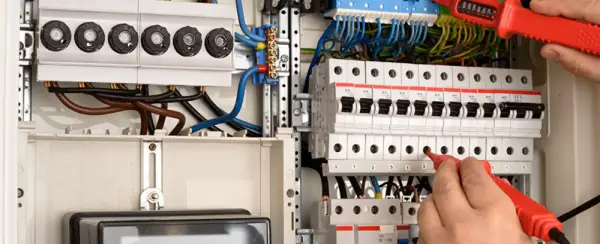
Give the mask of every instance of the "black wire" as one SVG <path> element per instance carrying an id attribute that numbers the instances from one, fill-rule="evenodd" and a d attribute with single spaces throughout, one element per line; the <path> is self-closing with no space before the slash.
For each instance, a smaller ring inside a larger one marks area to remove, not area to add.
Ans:
<path id="1" fill-rule="evenodd" d="M 391 195 L 392 193 L 392 186 L 394 183 L 394 178 L 395 177 L 391 176 L 387 179 L 389 180 L 385 183 L 387 183 L 386 192 L 385 197 L 386 195 L 386 197 Z"/>
<path id="2" fill-rule="evenodd" d="M 204 96 L 203 92 L 198 91 L 196 94 L 187 96 L 181 96 L 181 93 L 179 93 L 179 96 L 169 97 L 156 101 L 158 104 L 158 102 L 163 103 L 182 102 L 187 102 L 196 100 L 201 98 Z"/>
<path id="3" fill-rule="evenodd" d="M 207 120 L 207 119 L 198 112 L 198 110 L 193 107 L 189 102 L 185 101 L 181 101 L 180 104 L 194 117 L 200 122 L 203 122 Z M 212 131 L 221 131 L 222 133 L 222 130 L 215 126 L 210 126 L 212 127 L 207 128 Z M 174 91 L 174 96 L 177 97 L 182 97 L 182 95 L 176 88 Z"/>
<path id="4" fill-rule="evenodd" d="M 338 186 L 338 188 L 341 200 L 342 199 L 347 199 L 348 197 L 347 192 L 346 185 L 343 178 L 339 176 L 336 176 L 335 178 L 337 182 Z"/>
<path id="5" fill-rule="evenodd" d="M 146 115 L 148 122 L 148 130 L 150 135 L 154 135 L 155 133 L 155 125 L 153 117 L 151 112 L 147 111 L 146 110 Z M 149 89 L 148 85 L 143 85 L 142 88 L 142 95 L 145 96 L 149 96 Z"/>
<path id="6" fill-rule="evenodd" d="M 162 99 L 168 98 L 174 94 L 174 90 L 167 90 L 169 91 L 159 94 L 155 95 L 143 96 L 124 96 L 108 94 L 103 94 L 101 93 L 97 94 L 93 94 L 99 97 L 116 100 L 132 102 L 136 101 L 139 102 L 157 103 Z"/>
<path id="7" fill-rule="evenodd" d="M 137 90 L 122 90 L 118 89 L 98 88 L 72 88 L 54 87 L 50 87 L 49 86 L 48 91 L 54 93 L 92 93 L 95 95 L 104 94 L 125 95 L 123 96 L 131 95 L 135 95 L 140 93 L 142 91 L 135 89 Z"/>
<path id="8" fill-rule="evenodd" d="M 359 182 L 356 178 L 356 177 L 353 176 L 349 176 L 347 177 L 357 197 L 365 196 L 364 195 L 363 189 L 360 186 Z"/>
<path id="9" fill-rule="evenodd" d="M 204 92 L 202 99 L 209 107 L 218 117 L 224 116 L 223 110 L 218 107 L 206 92 Z M 262 137 L 259 133 L 254 131 L 249 128 L 245 128 L 231 120 L 226 122 L 226 124 L 230 126 L 235 130 L 239 131 L 244 129 L 248 131 L 248 136 L 253 137 Z"/>
<path id="10" fill-rule="evenodd" d="M 597 196 L 587 201 L 573 209 L 562 215 L 561 215 L 557 218 L 560 222 L 564 222 L 585 211 L 593 207 L 599 203 L 600 203 L 600 195 L 597 195 Z"/>
<path id="11" fill-rule="evenodd" d="M 559 244 L 570 244 L 570 243 L 566 237 L 563 232 L 562 232 L 556 228 L 552 228 L 548 233 L 550 238 Z"/>

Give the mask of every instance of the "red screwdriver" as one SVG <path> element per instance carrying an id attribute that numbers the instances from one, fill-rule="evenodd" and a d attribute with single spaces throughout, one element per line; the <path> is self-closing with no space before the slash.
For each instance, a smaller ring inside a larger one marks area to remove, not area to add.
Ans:
<path id="1" fill-rule="evenodd" d="M 508 183 L 498 177 L 493 175 L 491 171 L 491 167 L 488 161 L 481 160 L 487 172 L 498 186 L 512 201 L 516 209 L 516 211 L 524 232 L 530 236 L 536 237 L 545 241 L 555 241 L 561 244 L 567 244 L 569 243 L 565 236 L 562 232 L 563 228 L 562 223 L 558 220 L 554 214 L 541 205 L 514 188 Z M 449 155 L 437 155 L 429 150 L 425 150 L 424 153 L 433 161 L 436 171 L 443 162 L 449 160 L 456 162 L 458 167 L 460 167 L 461 160 Z"/>

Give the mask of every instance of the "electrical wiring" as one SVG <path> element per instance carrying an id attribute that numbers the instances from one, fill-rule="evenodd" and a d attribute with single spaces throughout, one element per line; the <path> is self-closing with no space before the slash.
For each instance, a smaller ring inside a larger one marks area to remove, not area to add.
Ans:
<path id="1" fill-rule="evenodd" d="M 173 89 L 173 97 L 170 97 L 156 100 L 155 103 L 168 103 L 179 102 L 183 102 L 188 101 L 186 102 L 197 100 L 202 98 L 204 89 L 203 87 L 199 87 L 197 93 L 192 95 L 186 96 L 182 96 L 180 92 L 179 95 L 181 96 L 175 96 L 176 92 L 176 89 Z"/>
<path id="2" fill-rule="evenodd" d="M 381 189 L 378 182 L 377 178 L 375 176 L 371 176 L 369 177 L 374 188 L 375 194 L 375 198 L 378 199 L 382 199 L 382 194 Z"/>
<path id="3" fill-rule="evenodd" d="M 151 112 L 157 114 L 177 119 L 178 121 L 176 125 L 169 134 L 170 135 L 178 135 L 181 131 L 185 125 L 186 118 L 184 117 L 186 116 L 181 113 L 176 111 L 165 109 L 159 108 L 152 105 L 141 102 L 134 102 L 135 105 L 143 109 Z"/>
<path id="4" fill-rule="evenodd" d="M 235 34 L 234 32 L 235 39 L 241 42 L 246 45 L 255 49 L 259 48 L 258 47 L 258 43 L 249 39 L 242 35 L 236 32 Z"/>
<path id="5" fill-rule="evenodd" d="M 391 176 L 389 177 L 388 177 L 386 190 L 386 194 L 385 195 L 386 197 L 391 195 L 392 193 L 392 187 L 391 187 L 394 182 L 394 178 L 395 177 Z"/>
<path id="6" fill-rule="evenodd" d="M 100 94 L 93 94 L 95 95 L 103 98 L 132 102 L 148 102 L 150 103 L 158 101 L 162 99 L 166 99 L 174 94 L 174 90 L 167 90 L 169 91 L 159 94 L 155 95 L 143 96 L 124 96 L 108 94 L 98 93 Z"/>
<path id="7" fill-rule="evenodd" d="M 346 199 L 348 198 L 346 186 L 344 179 L 340 176 L 336 176 L 335 179 L 338 185 L 339 194 L 341 199 Z"/>
<path id="8" fill-rule="evenodd" d="M 166 120 L 166 116 L 161 114 L 158 119 L 156 125 L 156 129 L 158 129 L 160 130 L 164 128 L 164 125 Z M 166 103 L 161 103 L 161 109 L 168 109 L 168 104 Z"/>
<path id="9" fill-rule="evenodd" d="M 248 69 L 242 74 L 238 88 L 236 100 L 234 107 L 230 113 L 224 116 L 218 118 L 203 122 L 199 124 L 192 126 L 191 129 L 192 133 L 196 132 L 202 129 L 229 121 L 236 117 L 239 113 L 241 109 L 244 98 L 247 81 L 252 75 L 258 72 L 258 67 L 254 66 L 254 67 Z"/>
<path id="10" fill-rule="evenodd" d="M 156 127 L 155 126 L 153 117 L 151 112 L 146 111 L 145 113 L 146 113 L 148 127 L 148 131 L 150 135 L 154 135 Z M 142 85 L 142 95 L 145 96 L 149 96 L 149 86 L 147 85 Z M 98 99 L 97 96 L 96 99 Z"/>
<path id="11" fill-rule="evenodd" d="M 362 188 L 361 188 L 359 183 L 355 176 L 349 176 L 347 177 L 358 199 L 359 198 L 364 198 L 364 192 Z"/>
<path id="12" fill-rule="evenodd" d="M 151 133 L 149 134 L 154 134 L 154 131 L 150 131 L 150 124 L 149 120 L 153 119 L 152 118 L 150 112 L 150 117 L 148 116 L 147 111 L 131 103 L 125 103 L 117 102 L 106 99 L 100 97 L 94 96 L 97 100 L 107 105 L 115 107 L 120 107 L 127 110 L 133 110 L 138 112 L 140 116 L 141 125 L 140 132 L 141 135 L 145 135 L 149 132 Z M 152 125 L 153 127 L 153 122 Z"/>
<path id="13" fill-rule="evenodd" d="M 599 204 L 600 202 L 600 195 L 597 195 L 597 196 L 585 202 L 573 209 L 562 215 L 556 218 L 561 222 L 565 222 L 579 214 Z"/>
<path id="14" fill-rule="evenodd" d="M 242 0 L 236 0 L 236 9 L 239 25 L 243 33 L 251 40 L 257 42 L 263 42 L 264 44 L 265 38 L 261 37 L 251 32 L 247 25 L 246 25 L 243 8 Z"/>
<path id="15" fill-rule="evenodd" d="M 226 122 L 226 124 L 239 131 L 244 129 L 248 130 L 248 135 L 254 137 L 259 137 L 262 130 L 259 125 L 255 125 L 237 118 L 233 118 L 235 119 Z M 225 116 L 227 113 L 217 106 L 205 90 L 203 98 L 202 99 L 208 106 L 218 117 Z"/>
<path id="16" fill-rule="evenodd" d="M 207 121 L 207 119 L 199 113 L 199 111 L 192 106 L 188 101 L 181 101 L 180 103 L 188 112 L 192 114 L 192 116 L 198 120 L 198 122 L 202 122 Z M 174 97 L 183 97 L 179 90 L 175 89 Z M 212 131 L 223 131 L 214 126 L 207 128 Z"/>
<path id="17" fill-rule="evenodd" d="M 121 90 L 102 88 L 72 88 L 54 87 L 50 87 L 49 86 L 48 91 L 52 93 L 61 93 L 65 94 L 72 93 L 98 93 L 105 94 L 122 95 L 126 96 L 127 95 L 134 95 L 138 94 L 142 91 L 140 90 Z"/>
<path id="18" fill-rule="evenodd" d="M 322 49 L 327 36 L 332 32 L 334 27 L 335 29 L 335 24 L 332 22 L 324 32 L 320 38 L 316 47 L 315 52 L 311 61 L 311 63 L 308 68 L 307 75 L 306 73 L 305 80 L 303 90 L 304 93 L 307 93 L 309 85 L 310 77 L 312 73 L 312 69 L 318 64 L 320 55 Z"/>

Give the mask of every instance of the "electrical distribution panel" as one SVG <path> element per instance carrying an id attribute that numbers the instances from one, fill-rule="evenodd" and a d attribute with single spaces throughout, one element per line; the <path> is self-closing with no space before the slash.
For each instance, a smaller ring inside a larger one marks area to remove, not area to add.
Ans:
<path id="1" fill-rule="evenodd" d="M 231 73 L 234 69 L 233 48 L 233 28 L 235 20 L 235 6 L 227 4 L 210 4 L 148 0 L 73 1 L 63 0 L 39 0 L 39 25 L 37 38 L 40 44 L 37 49 L 37 81 L 123 83 L 133 84 L 231 86 Z"/>

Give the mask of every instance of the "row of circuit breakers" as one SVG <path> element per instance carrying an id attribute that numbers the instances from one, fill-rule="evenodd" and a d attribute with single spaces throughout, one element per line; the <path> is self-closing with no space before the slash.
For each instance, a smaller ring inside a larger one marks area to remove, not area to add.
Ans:
<path id="1" fill-rule="evenodd" d="M 171 45 L 171 33 L 164 27 L 160 25 L 153 25 L 148 27 L 142 32 L 141 37 L 133 26 L 124 23 L 113 26 L 106 37 L 105 32 L 101 26 L 94 22 L 86 22 L 79 25 L 75 30 L 73 35 L 70 29 L 64 22 L 55 20 L 45 23 L 40 31 L 40 40 L 43 46 L 51 51 L 59 52 L 70 46 L 72 37 L 75 43 L 80 50 L 87 53 L 93 53 L 103 48 L 107 40 L 110 47 L 114 52 L 121 54 L 127 54 L 132 52 L 137 48 L 140 41 L 144 51 L 151 55 L 155 56 L 164 54 L 172 44 L 178 54 L 185 57 L 192 57 L 199 53 L 203 45 L 203 37 L 197 28 L 189 26 L 182 27 L 174 33 Z M 223 28 L 216 28 L 206 34 L 205 43 L 206 50 L 213 58 L 224 58 L 232 52 L 234 41 L 231 32 Z"/>
<path id="2" fill-rule="evenodd" d="M 533 91 L 531 71 L 524 70 L 434 65 L 424 65 L 332 59 L 328 59 L 317 66 L 318 72 L 309 86 L 313 99 L 311 105 L 313 131 L 309 148 L 315 157 L 325 157 L 329 159 L 377 159 L 396 158 L 395 151 L 404 153 L 401 159 L 417 160 L 418 155 L 423 156 L 419 145 L 431 146 L 435 152 L 460 156 L 479 156 L 497 160 L 509 159 L 520 161 L 530 161 L 533 138 L 541 138 L 542 120 L 546 114 L 540 91 Z M 453 144 L 459 145 L 452 149 L 447 148 Z"/>

